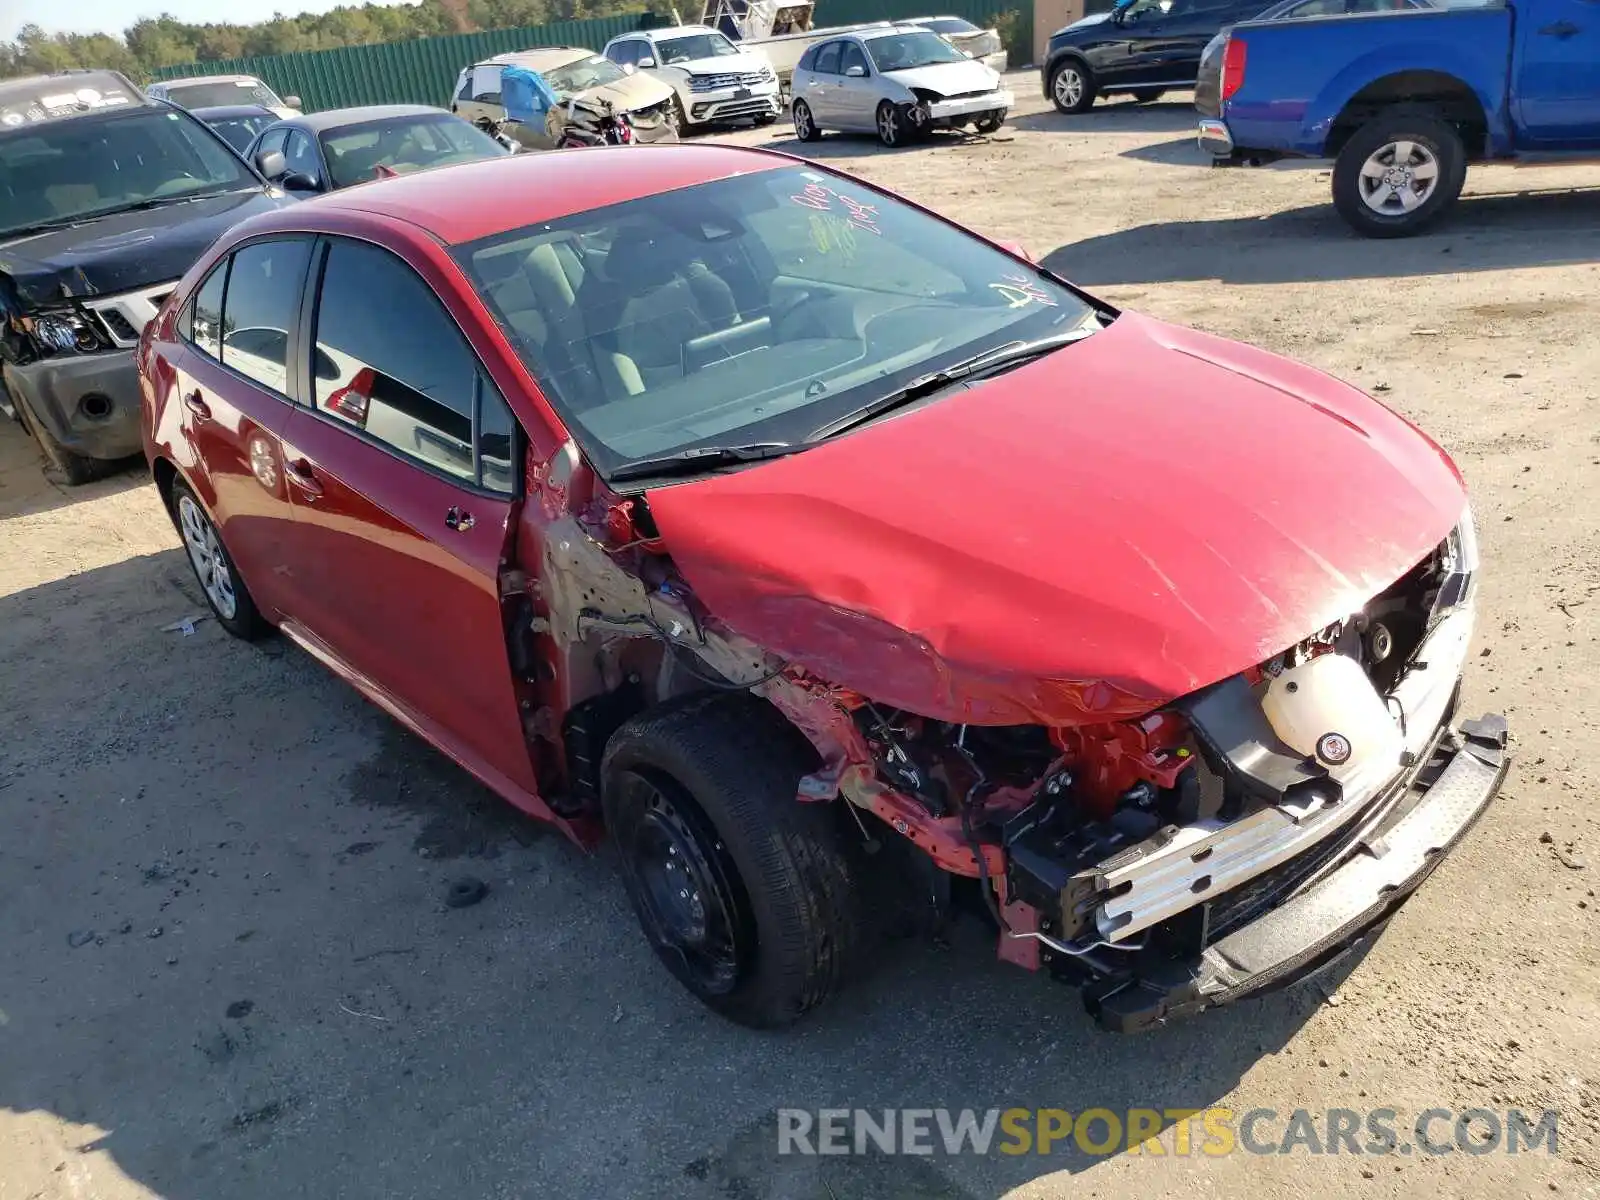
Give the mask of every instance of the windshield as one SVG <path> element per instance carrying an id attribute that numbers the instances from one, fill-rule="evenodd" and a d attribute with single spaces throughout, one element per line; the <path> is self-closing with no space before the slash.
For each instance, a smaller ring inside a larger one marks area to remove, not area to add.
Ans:
<path id="1" fill-rule="evenodd" d="M 170 200 L 259 186 L 242 162 L 192 118 L 170 109 L 149 108 L 41 124 L 0 136 L 0 236 L 32 227 L 103 215 L 151 201 Z"/>
<path id="2" fill-rule="evenodd" d="M 996 347 L 1082 328 L 1094 310 L 1074 292 L 972 235 L 883 194 L 804 166 L 764 170 L 622 203 L 456 247 L 455 255 L 523 360 L 599 470 L 607 473 L 627 463 L 693 448 L 768 441 L 795 442 L 911 382 Z"/>
<path id="3" fill-rule="evenodd" d="M 655 41 L 659 65 L 668 65 L 721 56 L 736 55 L 738 51 L 723 34 L 712 32 Z"/>
<path id="4" fill-rule="evenodd" d="M 273 123 L 278 119 L 274 114 L 266 113 L 260 115 L 209 119 L 208 124 L 237 150 L 243 153 L 258 133 L 268 125 Z"/>
<path id="5" fill-rule="evenodd" d="M 329 131 L 320 136 L 334 187 L 343 187 L 376 178 L 380 167 L 401 174 L 442 165 L 504 155 L 507 149 L 485 133 L 462 119 L 443 113 L 436 116 L 402 117 Z"/>
<path id="6" fill-rule="evenodd" d="M 920 30 L 869 39 L 865 41 L 877 70 L 884 72 L 907 70 L 935 64 L 970 61 L 964 54 L 936 34 Z"/>
<path id="7" fill-rule="evenodd" d="M 166 98 L 185 108 L 219 107 L 246 104 L 257 104 L 267 107 L 284 107 L 283 102 L 268 86 L 258 80 L 218 81 L 175 86 L 166 88 Z"/>
<path id="8" fill-rule="evenodd" d="M 626 75 L 618 66 L 602 56 L 592 57 L 543 73 L 544 78 L 553 91 L 563 98 L 625 79 Z"/>

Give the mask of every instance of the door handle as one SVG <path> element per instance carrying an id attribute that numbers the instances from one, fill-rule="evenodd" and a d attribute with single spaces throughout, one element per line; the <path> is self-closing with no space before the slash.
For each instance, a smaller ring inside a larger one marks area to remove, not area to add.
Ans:
<path id="1" fill-rule="evenodd" d="M 323 494 L 323 487 L 317 479 L 309 462 L 302 458 L 289 464 L 286 473 L 288 480 L 295 485 L 309 502 L 313 502 Z"/>
<path id="2" fill-rule="evenodd" d="M 185 406 L 196 419 L 202 421 L 209 420 L 212 415 L 210 408 L 204 401 L 200 392 L 196 390 L 185 397 L 183 402 Z"/>
<path id="3" fill-rule="evenodd" d="M 470 512 L 466 512 L 457 506 L 452 506 L 445 515 L 445 524 L 446 528 L 456 532 L 465 532 L 473 528 L 475 519 Z"/>
<path id="4" fill-rule="evenodd" d="M 1580 32 L 1580 26 L 1567 21 L 1560 21 L 1541 28 L 1537 31 L 1540 35 L 1551 36 L 1564 40 Z"/>

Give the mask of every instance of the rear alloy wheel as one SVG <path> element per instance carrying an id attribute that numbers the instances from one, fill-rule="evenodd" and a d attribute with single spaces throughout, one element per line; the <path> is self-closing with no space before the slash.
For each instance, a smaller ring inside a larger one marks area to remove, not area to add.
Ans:
<path id="1" fill-rule="evenodd" d="M 696 695 L 643 713 L 624 724 L 610 740 L 604 757 L 602 803 L 606 826 L 621 859 L 625 887 L 651 947 L 673 976 L 707 1006 L 732 1021 L 758 1029 L 786 1026 L 823 1003 L 864 963 L 868 924 L 861 909 L 861 880 L 845 836 L 837 803 L 805 803 L 796 798 L 799 781 L 817 764 L 814 750 L 773 707 L 746 692 Z"/>
<path id="2" fill-rule="evenodd" d="M 218 622 L 230 633 L 245 640 L 256 640 L 269 632 L 270 628 L 260 614 L 212 520 L 187 484 L 178 479 L 171 486 L 172 512 L 195 575 Z"/>
<path id="3" fill-rule="evenodd" d="M 880 141 L 884 146 L 892 148 L 903 145 L 908 139 L 910 131 L 902 108 L 888 101 L 883 101 L 877 108 L 875 120 L 877 132 Z"/>
<path id="4" fill-rule="evenodd" d="M 796 138 L 802 142 L 813 142 L 821 139 L 821 133 L 806 102 L 796 99 L 792 106 L 792 120 Z"/>
<path id="5" fill-rule="evenodd" d="M 1461 136 L 1455 127 L 1430 115 L 1397 113 L 1360 128 L 1343 147 L 1334 165 L 1332 188 L 1335 207 L 1348 224 L 1367 237 L 1397 237 L 1415 234 L 1437 220 L 1460 195 L 1466 173 L 1466 154 Z"/>
<path id="6" fill-rule="evenodd" d="M 1070 114 L 1082 113 L 1093 105 L 1096 94 L 1096 86 L 1087 67 L 1075 60 L 1069 59 L 1057 67 L 1051 78 L 1050 91 L 1052 101 L 1059 112 Z"/>

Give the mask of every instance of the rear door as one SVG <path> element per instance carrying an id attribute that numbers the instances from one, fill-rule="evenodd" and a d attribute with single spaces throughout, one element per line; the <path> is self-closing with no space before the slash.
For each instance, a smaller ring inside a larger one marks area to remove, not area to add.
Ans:
<path id="1" fill-rule="evenodd" d="M 227 546 L 259 606 L 269 616 L 281 616 L 292 604 L 292 589 L 283 571 L 291 511 L 283 478 L 281 436 L 293 412 L 287 386 L 292 328 L 311 257 L 311 237 L 278 237 L 247 243 L 216 265 L 197 290 L 177 322 L 182 351 L 172 356 L 181 437 L 172 440 L 186 447 L 191 459 L 180 465 L 212 513 Z"/>
<path id="2" fill-rule="evenodd" d="M 284 434 L 285 471 L 295 522 L 289 563 L 307 601 L 295 614 L 309 632 L 420 724 L 453 756 L 532 792 L 537 789 L 511 679 L 498 580 L 518 511 L 519 436 L 509 410 L 431 286 L 403 259 L 370 243 L 331 237 L 322 242 L 308 309 L 311 407 L 297 410 Z"/>
<path id="3" fill-rule="evenodd" d="M 1518 9 L 1516 26 L 1520 43 L 1511 92 L 1521 143 L 1529 148 L 1574 149 L 1600 147 L 1600 4 L 1584 0 L 1543 0 Z"/>

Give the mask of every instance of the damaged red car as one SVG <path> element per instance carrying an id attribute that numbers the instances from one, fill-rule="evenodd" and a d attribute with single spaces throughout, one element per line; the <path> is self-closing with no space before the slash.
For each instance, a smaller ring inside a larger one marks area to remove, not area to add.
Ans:
<path id="1" fill-rule="evenodd" d="M 786 155 L 721 146 L 682 145 L 494 160 L 370 184 L 236 226 L 180 282 L 140 344 L 145 444 L 155 479 L 218 621 L 246 639 L 276 628 L 502 795 L 587 847 L 609 836 L 646 936 L 669 971 L 712 1009 L 751 1026 L 780 1026 L 821 1005 L 864 964 L 889 926 L 938 929 L 965 900 L 990 916 L 1001 959 L 1074 982 L 1103 1026 L 1133 1030 L 1307 977 L 1372 935 L 1491 801 L 1507 768 L 1505 720 L 1456 712 L 1474 614 L 1477 541 L 1460 474 L 1436 443 L 1370 397 L 1293 361 L 1108 306 L 1004 248 L 868 183 Z"/>

